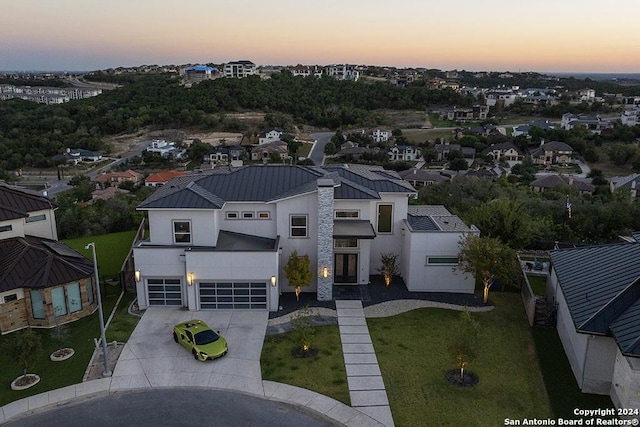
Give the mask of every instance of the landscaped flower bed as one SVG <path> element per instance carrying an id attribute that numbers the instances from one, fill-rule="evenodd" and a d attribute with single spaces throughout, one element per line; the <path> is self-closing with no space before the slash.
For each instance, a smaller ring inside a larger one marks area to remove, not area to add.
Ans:
<path id="1" fill-rule="evenodd" d="M 35 374 L 26 374 L 21 376 L 14 380 L 11 384 L 11 390 L 23 390 L 33 386 L 37 384 L 40 380 L 39 376 Z"/>
<path id="2" fill-rule="evenodd" d="M 55 361 L 63 361 L 68 359 L 74 355 L 75 351 L 71 348 L 62 348 L 58 350 L 57 350 L 50 355 L 50 360 Z"/>

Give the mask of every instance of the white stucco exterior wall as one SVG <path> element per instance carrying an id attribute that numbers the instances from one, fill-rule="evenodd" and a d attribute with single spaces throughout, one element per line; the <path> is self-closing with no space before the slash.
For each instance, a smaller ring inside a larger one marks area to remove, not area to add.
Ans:
<path id="1" fill-rule="evenodd" d="M 191 221 L 191 233 L 192 241 L 184 246 L 215 246 L 218 235 L 218 219 L 219 211 L 213 210 L 183 210 L 155 210 L 149 211 L 149 225 L 150 243 L 157 245 L 174 245 L 173 221 Z"/>
<path id="2" fill-rule="evenodd" d="M 614 404 L 618 408 L 633 408 L 640 409 L 640 358 L 625 357 L 617 348 L 615 359 L 615 363 L 611 388 L 610 393 L 611 398 Z"/>

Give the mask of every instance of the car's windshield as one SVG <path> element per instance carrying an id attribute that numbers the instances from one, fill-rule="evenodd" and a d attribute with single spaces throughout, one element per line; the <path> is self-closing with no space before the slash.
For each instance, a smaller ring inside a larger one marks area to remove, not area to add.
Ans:
<path id="1" fill-rule="evenodd" d="M 195 334 L 195 343 L 198 345 L 203 345 L 211 343 L 216 341 L 220 338 L 219 337 L 214 331 L 210 330 L 205 330 Z"/>

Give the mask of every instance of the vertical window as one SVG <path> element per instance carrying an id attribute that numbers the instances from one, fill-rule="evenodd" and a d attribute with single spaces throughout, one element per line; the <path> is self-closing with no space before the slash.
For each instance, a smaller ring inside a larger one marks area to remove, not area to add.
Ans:
<path id="1" fill-rule="evenodd" d="M 378 213 L 377 232 L 382 233 L 392 233 L 392 210 L 393 206 L 389 204 L 379 204 L 378 207 Z"/>
<path id="2" fill-rule="evenodd" d="M 66 288 L 68 308 L 70 313 L 73 313 L 81 310 L 82 306 L 80 290 L 80 286 L 78 282 L 67 284 Z"/>
<path id="3" fill-rule="evenodd" d="M 173 221 L 174 241 L 176 243 L 191 243 L 191 223 L 188 221 Z"/>
<path id="4" fill-rule="evenodd" d="M 91 277 L 88 277 L 87 280 L 87 295 L 88 303 L 89 305 L 93 304 L 94 300 L 93 286 Z"/>
<path id="5" fill-rule="evenodd" d="M 32 308 L 33 318 L 36 319 L 45 319 L 44 309 L 44 305 L 41 290 L 30 290 L 30 296 Z"/>
<path id="6" fill-rule="evenodd" d="M 52 304 L 54 311 L 54 316 L 56 317 L 68 314 L 67 313 L 66 303 L 65 301 L 64 288 L 60 287 L 51 289 L 51 294 Z"/>
<path id="7" fill-rule="evenodd" d="M 307 222 L 307 215 L 291 215 L 290 220 L 290 237 L 308 237 Z"/>

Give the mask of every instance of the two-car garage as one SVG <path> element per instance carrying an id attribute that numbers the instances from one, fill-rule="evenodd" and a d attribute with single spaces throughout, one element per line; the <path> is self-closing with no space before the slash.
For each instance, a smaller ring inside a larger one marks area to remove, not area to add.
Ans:
<path id="1" fill-rule="evenodd" d="M 195 284 L 197 289 L 198 309 L 248 309 L 267 310 L 267 300 L 268 286 L 266 282 L 200 282 Z M 149 306 L 157 306 L 178 307 L 183 305 L 182 280 L 175 278 L 148 278 L 147 283 L 147 300 Z"/>

